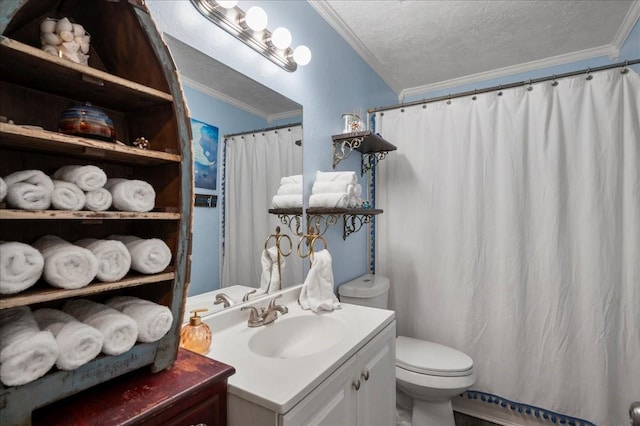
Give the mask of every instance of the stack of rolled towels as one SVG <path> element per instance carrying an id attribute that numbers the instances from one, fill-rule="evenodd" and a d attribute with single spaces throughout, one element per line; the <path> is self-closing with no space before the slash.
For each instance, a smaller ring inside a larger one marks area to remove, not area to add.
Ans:
<path id="1" fill-rule="evenodd" d="M 171 250 L 164 241 L 156 238 L 143 239 L 135 236 L 112 235 L 104 239 L 85 238 L 72 243 L 53 235 L 47 235 L 40 238 L 31 245 L 14 241 L 6 242 L 0 241 L 0 295 L 5 295 L 18 293 L 32 286 L 42 277 L 49 285 L 64 289 L 75 289 L 84 287 L 96 279 L 102 282 L 112 282 L 121 280 L 131 269 L 143 274 L 153 274 L 161 272 L 170 264 L 172 257 Z"/>
<path id="2" fill-rule="evenodd" d="M 126 352 L 132 348 L 136 342 L 154 342 L 164 337 L 170 329 L 174 319 L 169 308 L 150 301 L 131 296 L 117 296 L 109 299 L 103 304 L 86 299 L 70 300 L 64 303 L 62 310 L 43 308 L 32 312 L 30 308 L 25 306 L 0 311 L 0 381 L 7 386 L 17 386 L 31 382 L 43 376 L 55 365 L 59 370 L 73 370 L 89 362 L 102 352 L 107 355 L 118 355 Z"/>
<path id="3" fill-rule="evenodd" d="M 152 186 L 145 181 L 116 178 L 109 179 L 102 169 L 93 165 L 69 165 L 58 168 L 51 177 L 39 170 L 24 170 L 13 173 L 0 179 L 0 203 L 6 198 L 7 203 L 12 207 L 25 210 L 45 210 L 51 207 L 55 209 L 76 211 L 80 210 L 105 211 L 112 207 L 120 211 L 147 212 L 152 210 L 155 205 L 155 192 Z"/>
<path id="4" fill-rule="evenodd" d="M 290 176 L 281 177 L 280 185 L 275 196 L 272 197 L 272 208 L 302 208 L 303 192 L 303 180 L 302 175 L 294 175 Z"/>
<path id="5" fill-rule="evenodd" d="M 360 207 L 362 203 L 361 195 L 362 189 L 360 184 L 358 184 L 356 173 L 352 171 L 330 172 L 324 172 L 318 171 L 312 189 L 312 193 L 309 199 L 309 207 L 342 208 L 351 208 Z"/>

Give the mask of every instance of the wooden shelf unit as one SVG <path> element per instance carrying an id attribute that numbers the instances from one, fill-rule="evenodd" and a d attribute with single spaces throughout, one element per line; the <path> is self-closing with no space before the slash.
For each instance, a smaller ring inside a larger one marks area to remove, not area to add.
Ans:
<path id="1" fill-rule="evenodd" d="M 346 239 L 351 234 L 359 231 L 364 224 L 370 223 L 372 218 L 377 215 L 383 213 L 383 209 L 347 208 L 320 208 L 317 207 L 305 209 L 307 227 L 313 226 L 318 235 L 324 235 L 327 229 L 336 224 L 341 217 L 343 224 L 343 239 Z M 291 208 L 289 209 L 269 209 L 269 213 L 277 215 L 282 223 L 290 228 L 296 235 L 300 236 L 304 234 L 301 229 L 301 224 L 302 208 Z"/>
<path id="2" fill-rule="evenodd" d="M 156 209 L 146 213 L 111 211 L 27 211 L 0 207 L 0 240 L 32 243 L 42 235 L 53 234 L 71 242 L 84 238 L 102 238 L 115 234 L 161 239 L 171 248 L 172 260 L 166 271 L 144 276 L 132 271 L 119 282 L 103 283 L 96 280 L 83 288 L 71 290 L 54 288 L 43 281 L 20 293 L 0 296 L 0 311 L 20 306 L 60 308 L 65 301 L 74 298 L 85 298 L 101 302 L 112 296 L 124 294 L 141 297 L 169 307 L 175 319 L 166 337 L 154 343 L 138 343 L 130 351 L 118 356 L 101 356 L 73 371 L 61 371 L 54 368 L 40 379 L 22 386 L 11 387 L 0 385 L 0 424 L 30 425 L 32 411 L 134 370 L 145 368 L 154 373 L 163 370 L 175 363 L 188 280 L 193 194 L 191 133 L 186 106 L 173 61 L 143 2 L 86 2 L 82 0 L 21 0 L 0 11 L 0 114 L 14 123 L 0 122 L 0 177 L 20 170 L 37 169 L 50 175 L 61 166 L 75 164 L 93 164 L 103 169 L 108 177 L 144 180 L 152 185 L 156 193 Z M 83 25 L 91 36 L 89 67 L 47 54 L 39 49 L 39 23 L 46 17 L 64 17 Z M 118 144 L 58 133 L 58 120 L 69 105 L 81 105 L 89 101 L 113 120 Z M 150 148 L 145 150 L 132 145 L 139 136 L 150 141 Z"/>
<path id="3" fill-rule="evenodd" d="M 339 162 L 349 157 L 354 149 L 362 153 L 361 162 L 361 176 L 374 167 L 377 162 L 385 158 L 388 152 L 392 151 L 398 148 L 384 139 L 381 135 L 373 133 L 370 131 L 363 131 L 351 133 L 332 135 L 333 149 L 333 168 L 335 168 Z"/>

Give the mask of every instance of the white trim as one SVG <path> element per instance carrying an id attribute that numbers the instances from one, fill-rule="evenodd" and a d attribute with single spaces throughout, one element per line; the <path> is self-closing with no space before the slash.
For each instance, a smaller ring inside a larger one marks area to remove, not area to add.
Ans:
<path id="1" fill-rule="evenodd" d="M 556 56 L 493 70 L 421 86 L 405 89 L 400 92 L 399 101 L 409 96 L 423 94 L 443 89 L 456 87 L 464 85 L 527 72 L 531 71 L 599 57 L 609 55 L 612 46 L 606 45 L 598 47 Z"/>
<path id="2" fill-rule="evenodd" d="M 268 121 L 269 115 L 249 105 L 239 101 L 236 99 L 213 89 L 196 81 L 182 75 L 180 77 L 183 84 L 193 89 L 217 99 L 225 102 L 245 111 L 262 118 Z"/>
<path id="3" fill-rule="evenodd" d="M 613 59 L 618 58 L 619 51 L 628 37 L 636 23 L 640 18 L 640 0 L 634 0 L 627 13 L 612 42 L 611 45 L 614 50 L 611 51 L 617 55 L 611 58 Z"/>
<path id="4" fill-rule="evenodd" d="M 298 109 L 296 110 L 288 111 L 280 113 L 274 114 L 269 115 L 267 118 L 267 123 L 271 123 L 278 120 L 286 119 L 296 117 L 302 117 L 303 113 L 303 109 Z"/>
<path id="5" fill-rule="evenodd" d="M 326 1 L 322 0 L 307 0 L 310 5 L 320 14 L 325 21 L 331 25 L 334 29 L 358 54 L 385 82 L 396 94 L 400 93 L 401 89 L 395 79 L 392 72 L 388 72 L 375 56 L 340 17 Z"/>
<path id="6" fill-rule="evenodd" d="M 460 397 L 455 397 L 452 401 L 453 410 L 479 419 L 489 421 L 504 426 L 547 426 L 551 422 L 546 422 L 540 417 L 539 419 L 533 416 L 497 406 L 486 402 Z"/>

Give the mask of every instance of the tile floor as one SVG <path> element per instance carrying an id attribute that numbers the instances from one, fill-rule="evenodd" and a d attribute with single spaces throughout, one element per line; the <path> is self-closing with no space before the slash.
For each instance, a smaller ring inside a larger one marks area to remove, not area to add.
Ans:
<path id="1" fill-rule="evenodd" d="M 455 425 L 458 426 L 500 426 L 495 423 L 476 418 L 460 413 L 454 411 Z"/>

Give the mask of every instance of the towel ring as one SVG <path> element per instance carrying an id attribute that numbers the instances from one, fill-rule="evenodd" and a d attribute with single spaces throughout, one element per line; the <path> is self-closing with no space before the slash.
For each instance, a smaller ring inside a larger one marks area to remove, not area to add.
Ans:
<path id="1" fill-rule="evenodd" d="M 316 233 L 313 227 L 309 227 L 309 233 L 302 236 L 297 246 L 297 250 L 298 254 L 301 258 L 309 258 L 310 264 L 311 265 L 313 264 L 315 248 L 314 250 L 315 242 L 319 240 L 323 243 L 323 247 L 325 250 L 329 248 L 328 247 L 325 239 L 320 235 Z M 301 246 L 304 241 L 308 247 L 308 252 L 304 253 Z"/>
<path id="2" fill-rule="evenodd" d="M 290 237 L 286 234 L 280 234 L 281 229 L 278 225 L 275 230 L 275 234 L 271 234 L 265 242 L 264 246 L 264 250 L 267 251 L 269 242 L 273 237 L 274 241 L 274 245 L 276 248 L 279 255 L 285 256 L 289 256 L 292 252 L 292 242 Z M 283 252 L 281 248 L 281 239 L 286 239 L 289 244 L 289 251 L 286 253 Z"/>

